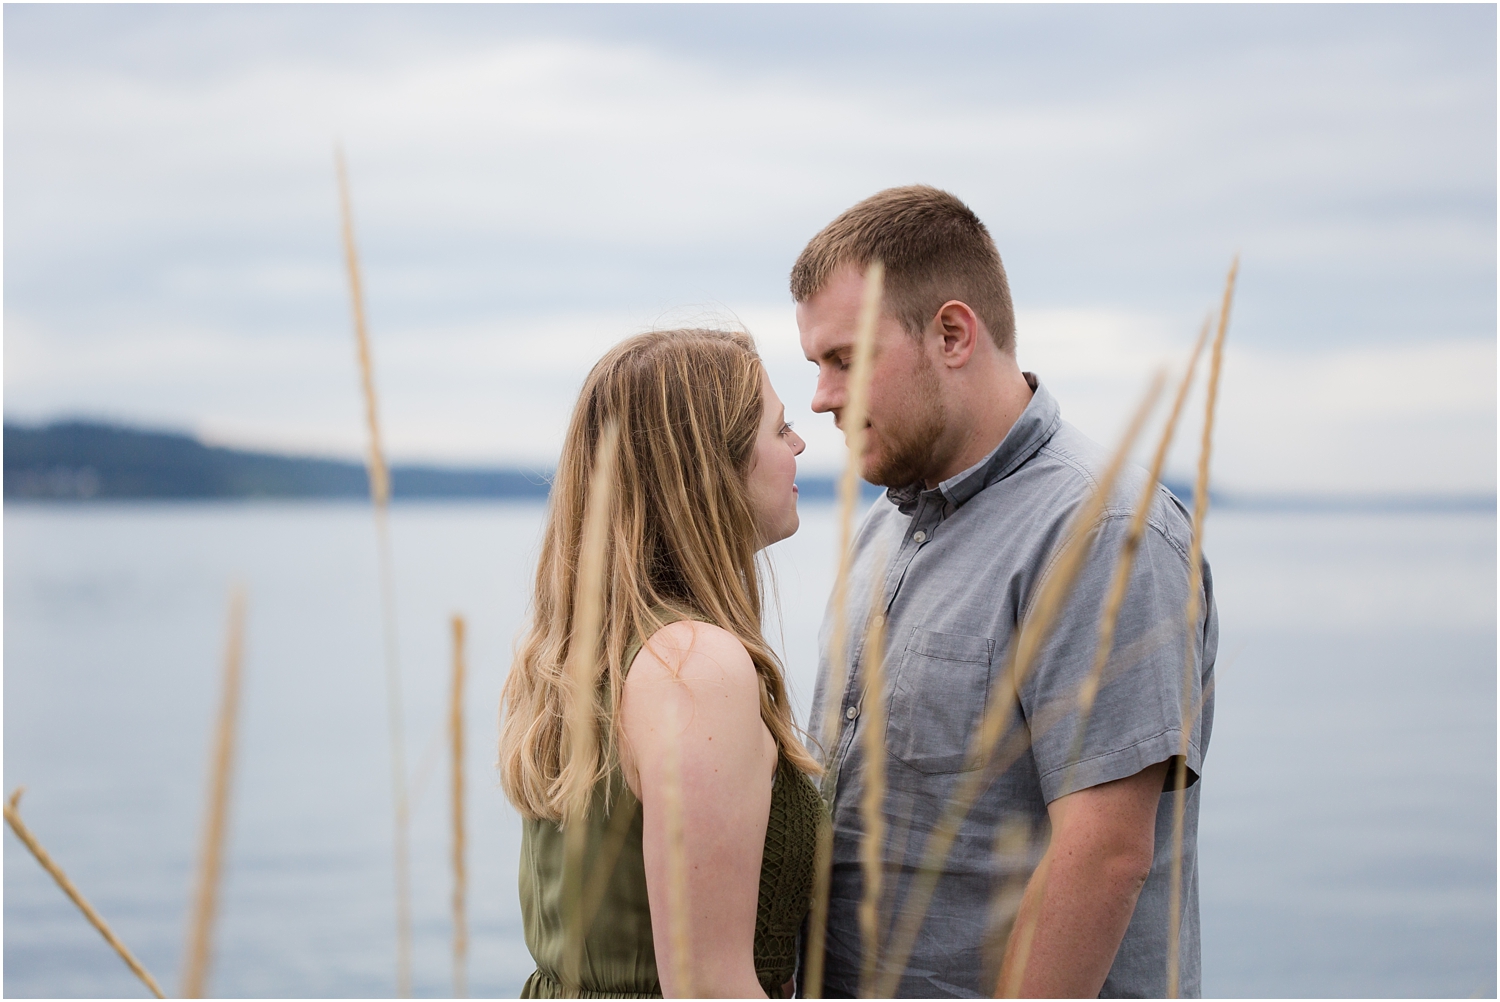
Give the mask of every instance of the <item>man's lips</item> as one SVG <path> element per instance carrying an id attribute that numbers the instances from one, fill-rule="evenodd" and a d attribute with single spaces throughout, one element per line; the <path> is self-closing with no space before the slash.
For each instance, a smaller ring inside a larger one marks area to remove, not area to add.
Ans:
<path id="1" fill-rule="evenodd" d="M 846 430 L 842 423 L 842 419 L 840 415 L 835 415 L 835 424 L 838 429 L 847 433 L 847 428 Z M 867 419 L 865 423 L 865 430 L 867 431 L 872 428 L 872 423 Z"/>

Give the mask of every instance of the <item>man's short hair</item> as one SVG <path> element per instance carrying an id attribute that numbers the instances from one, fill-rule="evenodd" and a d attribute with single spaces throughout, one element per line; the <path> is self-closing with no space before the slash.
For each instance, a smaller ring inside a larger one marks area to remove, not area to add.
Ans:
<path id="1" fill-rule="evenodd" d="M 987 228 L 963 202 L 951 194 L 929 186 L 917 185 L 885 189 L 848 209 L 812 238 L 799 256 L 789 277 L 793 300 L 802 303 L 818 293 L 840 267 L 850 264 L 862 270 L 876 259 L 885 265 L 886 308 L 913 336 L 919 335 L 944 303 L 957 299 L 974 309 L 1000 350 L 1013 354 L 1015 339 L 1014 309 L 1003 264 Z"/>

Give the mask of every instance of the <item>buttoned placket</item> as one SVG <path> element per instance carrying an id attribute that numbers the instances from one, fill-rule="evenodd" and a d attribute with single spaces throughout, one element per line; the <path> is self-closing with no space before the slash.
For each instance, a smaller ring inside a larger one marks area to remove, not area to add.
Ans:
<path id="1" fill-rule="evenodd" d="M 911 563 L 922 547 L 933 538 L 938 526 L 950 512 L 951 506 L 938 489 L 924 490 L 918 497 L 915 510 L 894 559 L 889 562 L 882 584 L 884 613 L 888 616 L 897 593 Z M 851 666 L 842 699 L 843 710 L 837 756 L 823 783 L 825 795 L 831 803 L 841 776 L 843 765 L 852 747 L 858 731 L 857 721 L 862 712 L 861 674 L 867 630 L 862 630 L 852 650 Z M 888 634 L 886 640 L 888 647 L 892 638 Z"/>

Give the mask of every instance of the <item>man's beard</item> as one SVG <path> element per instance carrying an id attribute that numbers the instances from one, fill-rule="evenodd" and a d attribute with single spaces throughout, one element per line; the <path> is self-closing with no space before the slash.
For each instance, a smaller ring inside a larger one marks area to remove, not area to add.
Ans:
<path id="1" fill-rule="evenodd" d="M 930 361 L 924 358 L 924 363 L 915 374 L 913 402 L 901 424 L 886 423 L 882 428 L 882 438 L 886 447 L 876 464 L 866 466 L 863 479 L 880 487 L 901 488 L 926 479 L 938 464 L 938 458 L 934 454 L 934 447 L 946 432 L 946 415 L 942 405 L 940 386 Z"/>

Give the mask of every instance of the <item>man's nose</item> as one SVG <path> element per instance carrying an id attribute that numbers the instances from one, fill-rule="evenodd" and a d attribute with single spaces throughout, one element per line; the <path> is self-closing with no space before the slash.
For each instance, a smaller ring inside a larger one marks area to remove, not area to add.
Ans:
<path id="1" fill-rule="evenodd" d="M 833 375 L 825 370 L 820 372 L 815 391 L 810 407 L 814 413 L 828 413 L 842 406 L 842 387 Z"/>

